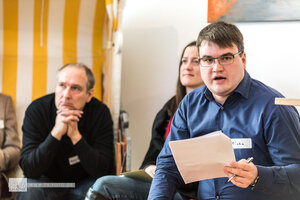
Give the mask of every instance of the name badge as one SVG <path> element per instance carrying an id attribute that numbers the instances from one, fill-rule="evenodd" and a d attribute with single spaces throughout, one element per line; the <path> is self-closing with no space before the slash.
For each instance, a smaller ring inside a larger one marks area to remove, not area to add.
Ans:
<path id="1" fill-rule="evenodd" d="M 251 138 L 234 138 L 236 139 L 231 139 L 232 145 L 234 150 L 235 149 L 251 149 L 252 147 L 252 142 Z"/>
<path id="2" fill-rule="evenodd" d="M 69 164 L 72 165 L 73 165 L 80 162 L 80 160 L 78 156 L 76 155 L 77 156 L 70 157 L 69 160 Z"/>
<path id="3" fill-rule="evenodd" d="M 0 120 L 0 129 L 3 129 L 4 127 L 4 120 Z"/>

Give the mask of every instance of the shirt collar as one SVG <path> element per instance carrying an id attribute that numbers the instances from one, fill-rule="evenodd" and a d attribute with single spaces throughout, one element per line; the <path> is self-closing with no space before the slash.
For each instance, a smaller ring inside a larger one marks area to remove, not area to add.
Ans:
<path id="1" fill-rule="evenodd" d="M 243 79 L 234 91 L 235 92 L 239 93 L 240 94 L 245 98 L 248 98 L 250 90 L 251 82 L 251 78 L 247 71 L 245 69 L 244 77 Z"/>
<path id="2" fill-rule="evenodd" d="M 233 93 L 237 93 L 241 94 L 244 98 L 248 98 L 249 92 L 250 92 L 251 78 L 247 71 L 245 69 L 244 78 L 242 80 L 233 92 Z M 211 101 L 215 100 L 214 99 L 212 94 L 210 90 L 206 87 L 204 93 L 207 99 Z"/>

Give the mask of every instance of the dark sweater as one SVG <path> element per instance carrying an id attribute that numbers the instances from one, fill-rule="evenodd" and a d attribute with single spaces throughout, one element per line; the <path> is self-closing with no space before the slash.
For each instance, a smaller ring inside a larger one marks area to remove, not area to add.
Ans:
<path id="1" fill-rule="evenodd" d="M 23 145 L 19 164 L 23 170 L 26 177 L 36 179 L 43 175 L 54 181 L 68 181 L 77 182 L 88 177 L 99 177 L 105 175 L 112 174 L 114 167 L 114 155 L 113 132 L 112 126 L 113 124 L 109 109 L 101 102 L 94 98 L 84 106 L 82 117 L 78 123 L 78 128 L 83 138 L 79 142 L 73 145 L 69 137 L 65 134 L 60 141 L 53 137 L 50 133 L 55 124 L 56 115 L 55 94 L 50 94 L 33 101 L 26 110 L 24 121 L 22 128 L 23 132 Z M 69 158 L 78 155 L 80 162 L 72 165 L 69 164 Z"/>

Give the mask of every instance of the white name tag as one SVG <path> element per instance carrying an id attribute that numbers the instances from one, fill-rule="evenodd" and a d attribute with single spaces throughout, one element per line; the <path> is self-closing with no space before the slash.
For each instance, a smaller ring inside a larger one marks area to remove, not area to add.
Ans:
<path id="1" fill-rule="evenodd" d="M 0 129 L 4 128 L 4 120 L 0 120 Z"/>
<path id="2" fill-rule="evenodd" d="M 77 156 L 70 157 L 69 160 L 69 164 L 72 165 L 73 165 L 80 162 L 80 160 L 78 156 L 76 155 Z"/>
<path id="3" fill-rule="evenodd" d="M 234 150 L 235 149 L 251 149 L 252 147 L 252 142 L 251 138 L 234 138 L 236 139 L 231 139 L 232 145 Z"/>

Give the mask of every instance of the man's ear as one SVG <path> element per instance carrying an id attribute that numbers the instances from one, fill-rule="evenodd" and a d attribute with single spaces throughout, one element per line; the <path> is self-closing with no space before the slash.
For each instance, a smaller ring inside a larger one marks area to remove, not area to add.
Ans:
<path id="1" fill-rule="evenodd" d="M 87 93 L 88 97 L 87 98 L 86 103 L 90 102 L 94 94 L 94 88 L 90 89 Z"/>
<path id="2" fill-rule="evenodd" d="M 242 60 L 244 68 L 245 70 L 246 68 L 246 53 L 244 52 L 243 51 Z"/>

